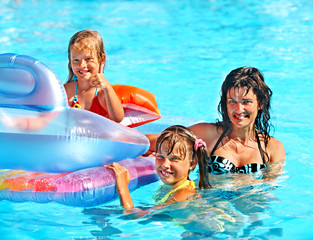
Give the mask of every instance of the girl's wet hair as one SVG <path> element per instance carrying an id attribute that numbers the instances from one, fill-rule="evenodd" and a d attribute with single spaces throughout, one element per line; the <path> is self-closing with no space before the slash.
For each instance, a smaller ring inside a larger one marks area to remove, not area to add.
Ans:
<path id="1" fill-rule="evenodd" d="M 270 118 L 270 99 L 272 95 L 272 92 L 269 87 L 265 84 L 263 75 L 261 73 L 257 68 L 249 67 L 242 67 L 234 70 L 229 73 L 226 78 L 222 86 L 221 91 L 221 97 L 220 102 L 218 106 L 218 110 L 222 117 L 223 122 L 217 122 L 218 126 L 223 126 L 224 129 L 229 129 L 228 135 L 231 133 L 231 122 L 228 115 L 227 110 L 227 94 L 231 88 L 245 88 L 247 93 L 251 89 L 256 96 L 258 101 L 259 107 L 258 113 L 255 122 L 255 127 L 263 136 L 265 145 L 266 147 L 270 137 L 269 135 L 271 127 Z"/>
<path id="2" fill-rule="evenodd" d="M 103 58 L 106 60 L 106 55 L 104 47 L 103 41 L 100 34 L 98 32 L 91 30 L 83 30 L 74 34 L 71 38 L 69 42 L 68 51 L 68 61 L 69 59 L 68 66 L 69 74 L 67 83 L 68 82 L 70 82 L 74 81 L 73 78 L 73 72 L 71 64 L 71 52 L 73 49 L 76 50 L 90 50 L 92 54 L 94 54 L 97 58 L 100 64 L 101 63 Z M 105 65 L 105 60 L 104 63 Z"/>
<path id="3" fill-rule="evenodd" d="M 158 138 L 156 142 L 156 152 L 157 154 L 160 150 L 163 143 L 169 144 L 168 145 L 169 152 L 166 154 L 170 155 L 176 143 L 180 142 L 180 150 L 185 158 L 190 153 L 192 161 L 198 161 L 199 165 L 200 179 L 200 188 L 210 188 L 211 186 L 209 182 L 208 163 L 208 156 L 206 148 L 203 146 L 199 147 L 197 151 L 194 148 L 195 142 L 197 139 L 196 135 L 188 128 L 180 125 L 174 125 L 164 130 Z"/>

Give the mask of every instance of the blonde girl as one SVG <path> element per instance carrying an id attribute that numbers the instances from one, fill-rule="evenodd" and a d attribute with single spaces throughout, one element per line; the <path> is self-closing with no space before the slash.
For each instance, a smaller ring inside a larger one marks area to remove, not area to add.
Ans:
<path id="1" fill-rule="evenodd" d="M 67 94 L 69 106 L 79 108 L 91 111 L 108 118 L 116 122 L 121 122 L 124 116 L 124 111 L 121 103 L 111 85 L 105 77 L 104 78 L 103 71 L 105 66 L 106 56 L 102 38 L 98 32 L 90 30 L 85 30 L 77 32 L 73 35 L 69 42 L 68 51 L 68 58 L 69 62 L 68 64 L 69 74 L 67 83 L 64 86 Z"/>

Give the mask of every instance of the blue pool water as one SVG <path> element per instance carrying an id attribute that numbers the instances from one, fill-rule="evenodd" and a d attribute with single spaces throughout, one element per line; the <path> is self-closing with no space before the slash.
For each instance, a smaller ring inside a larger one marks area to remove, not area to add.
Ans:
<path id="1" fill-rule="evenodd" d="M 311 239 L 313 235 L 311 224 L 313 220 L 312 151 L 313 142 L 312 67 L 313 5 L 312 1 L 298 0 L 233 1 L 225 0 L 175 0 L 161 1 L 143 0 L 89 1 L 7 0 L 2 2 L 0 13 L 0 53 L 11 52 L 28 55 L 37 58 L 55 71 L 65 83 L 67 76 L 67 45 L 70 38 L 75 32 L 84 29 L 95 29 L 103 36 L 108 56 L 105 75 L 112 84 L 127 84 L 141 87 L 155 94 L 162 114 L 167 115 L 190 117 L 211 122 L 218 118 L 217 109 L 221 84 L 226 75 L 233 69 L 245 65 L 257 67 L 263 71 L 266 82 L 274 92 L 272 104 L 272 122 L 275 128 L 274 136 L 283 142 L 287 155 L 286 165 L 279 176 L 268 173 L 242 176 L 218 176 L 213 178 L 214 189 L 201 192 L 202 197 L 187 204 L 173 205 L 139 219 L 128 218 L 123 215 L 118 200 L 103 205 L 85 209 L 65 206 L 56 203 L 38 204 L 30 202 L 16 203 L 0 200 L 0 239 L 118 239 L 124 237 L 132 239 Z M 136 190 L 132 195 L 136 206 L 148 207 L 153 204 L 152 196 L 162 183 L 157 182 Z M 191 177 L 198 179 L 195 171 Z"/>

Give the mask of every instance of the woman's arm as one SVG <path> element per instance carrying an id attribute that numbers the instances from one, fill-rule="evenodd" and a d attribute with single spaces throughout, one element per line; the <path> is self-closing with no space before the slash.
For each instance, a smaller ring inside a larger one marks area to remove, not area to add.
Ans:
<path id="1" fill-rule="evenodd" d="M 201 139 L 206 142 L 208 154 L 210 154 L 213 148 L 221 134 L 222 134 L 223 130 L 222 128 L 218 128 L 215 124 L 209 123 L 199 123 L 189 127 L 197 136 L 198 139 Z"/>
<path id="2" fill-rule="evenodd" d="M 208 123 L 199 123 L 189 127 L 197 136 L 197 138 L 200 138 L 206 142 L 208 150 L 209 151 L 212 144 L 214 145 L 217 140 L 217 139 L 221 133 L 217 132 L 217 128 L 214 124 Z M 148 137 L 150 144 L 149 150 L 143 156 L 147 156 L 154 153 L 156 149 L 156 141 L 159 136 L 159 134 L 146 134 L 146 137 Z"/>
<path id="3" fill-rule="evenodd" d="M 154 154 L 156 150 L 156 143 L 157 139 L 159 136 L 159 134 L 146 134 L 146 136 L 149 140 L 150 144 L 150 146 L 148 150 L 145 154 L 142 155 L 144 156 L 149 156 Z"/>

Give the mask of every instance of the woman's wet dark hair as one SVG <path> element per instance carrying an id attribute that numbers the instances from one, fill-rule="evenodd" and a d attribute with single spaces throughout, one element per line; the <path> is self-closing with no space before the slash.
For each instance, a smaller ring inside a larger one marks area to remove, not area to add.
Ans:
<path id="1" fill-rule="evenodd" d="M 255 122 L 255 127 L 263 136 L 265 145 L 266 147 L 270 137 L 269 133 L 271 129 L 270 116 L 270 99 L 272 95 L 272 92 L 269 87 L 265 84 L 263 75 L 261 73 L 257 68 L 249 67 L 242 67 L 234 70 L 229 73 L 223 83 L 221 90 L 221 97 L 220 102 L 218 106 L 218 110 L 222 117 L 223 122 L 218 122 L 217 125 L 229 130 L 228 134 L 232 133 L 231 132 L 231 122 L 228 115 L 227 110 L 227 94 L 231 88 L 246 88 L 246 94 L 251 89 L 257 98 L 260 109 L 259 110 Z"/>

